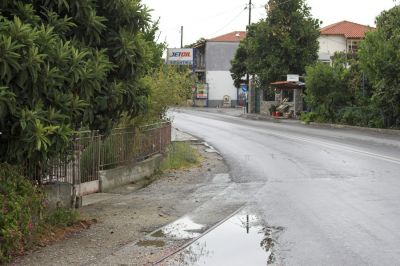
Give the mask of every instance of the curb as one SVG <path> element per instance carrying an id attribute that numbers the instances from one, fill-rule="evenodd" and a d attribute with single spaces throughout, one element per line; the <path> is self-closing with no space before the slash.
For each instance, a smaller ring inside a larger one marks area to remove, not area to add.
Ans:
<path id="1" fill-rule="evenodd" d="M 392 129 L 372 128 L 356 126 L 338 124 L 320 123 L 312 122 L 308 124 L 301 122 L 302 124 L 318 128 L 324 128 L 343 129 L 357 130 L 361 131 L 375 133 L 386 134 L 396 136 L 400 136 L 400 130 Z"/>
<path id="2" fill-rule="evenodd" d="M 316 128 L 322 128 L 341 129 L 356 130 L 366 132 L 384 134 L 395 136 L 400 136 L 400 130 L 393 129 L 373 128 L 354 126 L 339 124 L 320 123 L 314 122 L 306 123 L 300 120 L 289 120 L 278 118 L 273 118 L 267 117 L 248 114 L 244 115 L 241 115 L 240 117 L 251 120 L 264 121 L 272 122 L 277 123 L 295 123 L 302 124 L 306 126 L 310 126 Z"/>

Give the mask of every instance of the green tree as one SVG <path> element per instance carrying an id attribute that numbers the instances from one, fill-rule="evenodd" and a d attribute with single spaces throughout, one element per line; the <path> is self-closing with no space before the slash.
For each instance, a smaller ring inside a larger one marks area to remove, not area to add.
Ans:
<path id="1" fill-rule="evenodd" d="M 164 65 L 144 78 L 143 81 L 149 88 L 149 96 L 147 100 L 147 105 L 148 107 L 147 112 L 133 119 L 128 119 L 123 122 L 124 125 L 140 125 L 158 122 L 166 119 L 166 113 L 169 107 L 183 104 L 192 97 L 192 87 L 194 83 L 192 74 L 188 67 L 176 65 Z"/>
<path id="2" fill-rule="evenodd" d="M 247 36 L 241 43 L 232 64 L 231 72 L 236 85 L 240 84 L 240 80 L 246 72 L 250 74 L 256 75 L 261 86 L 265 88 L 273 81 L 280 80 L 289 73 L 296 74 L 305 74 L 305 66 L 313 64 L 317 59 L 319 30 L 319 21 L 311 17 L 310 9 L 307 5 L 304 0 L 270 0 L 268 3 L 268 11 L 267 18 L 251 25 L 248 30 Z"/>
<path id="3" fill-rule="evenodd" d="M 383 12 L 376 18 L 377 26 L 376 31 L 367 33 L 366 37 L 360 48 L 359 56 L 362 67 L 371 83 L 373 87 L 372 96 L 372 102 L 380 109 L 383 116 L 386 127 L 400 127 L 400 35 L 400 6 L 396 6 L 389 10 Z"/>
<path id="4" fill-rule="evenodd" d="M 36 165 L 39 172 L 41 164 L 65 151 L 75 130 L 82 128 L 97 129 L 107 133 L 124 114 L 133 117 L 146 113 L 149 85 L 142 79 L 155 68 L 160 67 L 163 45 L 154 43 L 157 25 L 151 23 L 148 9 L 138 0 L 118 0 L 114 1 L 98 0 L 33 0 L 7 1 L 0 1 L 0 156 L 0 160 L 12 163 L 21 163 L 27 160 Z"/>
<path id="5" fill-rule="evenodd" d="M 348 100 L 349 91 L 346 85 L 346 78 L 348 71 L 342 65 L 338 64 L 335 67 L 319 62 L 313 66 L 306 67 L 306 94 L 305 99 L 308 105 L 317 113 L 321 120 L 325 120 L 333 122 L 335 121 L 339 109 L 346 105 L 346 101 Z"/>

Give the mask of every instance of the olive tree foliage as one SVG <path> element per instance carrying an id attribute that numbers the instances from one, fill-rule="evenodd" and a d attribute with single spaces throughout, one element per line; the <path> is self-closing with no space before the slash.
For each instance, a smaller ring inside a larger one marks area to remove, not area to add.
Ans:
<path id="1" fill-rule="evenodd" d="M 1 0 L 0 6 L 0 160 L 12 163 L 20 163 L 26 160 L 39 163 L 66 150 L 73 132 L 82 128 L 94 129 L 107 132 L 119 121 L 123 114 L 134 117 L 146 112 L 148 85 L 143 80 L 144 76 L 160 65 L 163 46 L 154 43 L 157 25 L 152 23 L 149 11 L 139 0 L 23 0 L 17 1 Z"/>
<path id="2" fill-rule="evenodd" d="M 362 67 L 373 86 L 372 95 L 372 100 L 382 113 L 386 127 L 400 127 L 400 37 L 400 6 L 396 6 L 389 10 L 382 12 L 376 19 L 377 26 L 376 31 L 367 33 L 366 37 L 360 48 L 359 56 Z"/>
<path id="3" fill-rule="evenodd" d="M 282 79 L 287 74 L 304 74 L 306 65 L 310 65 L 316 61 L 318 57 L 319 20 L 312 18 L 309 7 L 304 0 L 269 0 L 268 6 L 267 18 L 251 25 L 248 29 L 248 33 L 246 37 L 240 44 L 235 57 L 232 62 L 231 73 L 237 87 L 240 83 L 240 79 L 247 73 L 255 75 L 262 87 L 268 87 L 271 82 Z"/>

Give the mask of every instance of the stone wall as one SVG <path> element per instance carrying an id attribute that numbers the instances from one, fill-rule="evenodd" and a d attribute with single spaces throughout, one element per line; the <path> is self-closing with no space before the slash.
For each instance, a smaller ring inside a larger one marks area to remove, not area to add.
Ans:
<path id="1" fill-rule="evenodd" d="M 270 116 L 269 108 L 273 105 L 277 106 L 277 102 L 275 101 L 261 101 L 260 113 L 264 115 Z"/>

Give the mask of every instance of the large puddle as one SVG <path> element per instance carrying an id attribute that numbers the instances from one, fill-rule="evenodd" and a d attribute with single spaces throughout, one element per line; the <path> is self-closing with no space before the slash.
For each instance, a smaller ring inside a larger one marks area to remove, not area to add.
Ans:
<path id="1" fill-rule="evenodd" d="M 179 252 L 163 261 L 158 264 L 160 265 L 228 265 L 232 266 L 239 265 L 267 265 L 275 262 L 275 256 L 274 252 L 275 240 L 282 228 L 270 227 L 263 226 L 261 221 L 255 216 L 242 212 L 232 217 Z"/>

